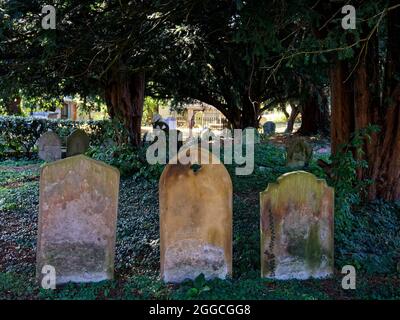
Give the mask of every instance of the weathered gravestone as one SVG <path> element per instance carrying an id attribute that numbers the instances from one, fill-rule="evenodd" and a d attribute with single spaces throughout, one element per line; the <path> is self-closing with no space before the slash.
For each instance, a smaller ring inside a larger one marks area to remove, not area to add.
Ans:
<path id="1" fill-rule="evenodd" d="M 269 184 L 267 189 L 260 194 L 261 226 L 261 272 L 263 277 L 282 279 L 292 279 L 323 278 L 333 274 L 334 242 L 334 189 L 327 186 L 325 180 L 319 180 L 312 174 L 302 171 L 287 173 L 280 177 L 277 183 Z"/>
<path id="2" fill-rule="evenodd" d="M 89 139 L 88 135 L 84 131 L 80 129 L 75 129 L 67 138 L 67 152 L 66 156 L 69 157 L 76 155 L 83 154 L 86 152 L 89 147 Z"/>
<path id="3" fill-rule="evenodd" d="M 194 279 L 203 272 L 206 279 L 217 278 L 224 278 L 232 272 L 232 183 L 226 168 L 208 151 L 194 146 L 191 152 L 183 150 L 177 154 L 178 159 L 189 154 L 190 163 L 186 165 L 180 164 L 170 164 L 166 166 L 161 177 L 159 186 L 160 190 L 160 223 L 161 269 L 162 279 L 166 282 L 178 283 L 188 279 Z M 199 152 L 202 164 L 196 165 L 195 157 Z M 210 164 L 204 164 L 208 160 Z"/>
<path id="4" fill-rule="evenodd" d="M 54 266 L 56 273 L 56 283 L 61 284 L 72 282 L 95 282 L 113 278 L 114 266 L 115 239 L 120 175 L 118 170 L 101 162 L 93 160 L 82 155 L 79 155 L 48 164 L 42 168 L 40 180 L 40 189 L 39 222 L 37 254 L 37 275 L 39 280 L 42 276 L 41 271 L 45 265 Z"/>
<path id="5" fill-rule="evenodd" d="M 271 121 L 268 121 L 263 125 L 263 129 L 264 135 L 270 135 L 275 134 L 276 129 L 276 125 L 275 123 Z"/>
<path id="6" fill-rule="evenodd" d="M 50 162 L 55 161 L 61 159 L 62 152 L 61 147 L 61 141 L 57 134 L 51 131 L 49 131 L 41 135 L 37 142 L 39 154 L 39 158 L 47 162 Z"/>
<path id="7" fill-rule="evenodd" d="M 310 162 L 312 158 L 313 152 L 311 145 L 306 142 L 303 137 L 296 137 L 291 139 L 287 142 L 286 149 L 286 162 L 287 166 L 291 168 L 307 166 Z"/>

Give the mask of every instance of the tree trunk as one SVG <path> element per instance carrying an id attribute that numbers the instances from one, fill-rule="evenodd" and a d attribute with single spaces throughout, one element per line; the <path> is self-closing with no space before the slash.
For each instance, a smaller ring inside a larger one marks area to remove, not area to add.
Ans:
<path id="1" fill-rule="evenodd" d="M 282 111 L 284 114 L 287 120 L 289 120 L 290 116 L 291 115 L 287 112 L 286 107 L 286 106 L 283 102 L 282 104 L 282 108 L 281 106 Z"/>
<path id="2" fill-rule="evenodd" d="M 132 74 L 124 70 L 123 66 L 113 67 L 109 74 L 108 81 L 105 90 L 105 96 L 109 114 L 112 119 L 116 119 L 122 123 L 127 131 L 130 143 L 134 146 L 139 146 L 141 143 L 141 124 L 143 112 L 145 81 L 145 76 L 143 72 Z"/>
<path id="3" fill-rule="evenodd" d="M 357 155 L 358 159 L 363 159 L 368 163 L 368 167 L 358 170 L 357 175 L 360 180 L 369 179 L 373 181 L 368 190 L 368 198 L 371 200 L 379 198 L 391 201 L 400 200 L 400 83 L 398 79 L 400 72 L 400 43 L 397 39 L 400 29 L 400 10 L 393 10 L 388 13 L 388 31 L 386 63 L 384 73 L 384 81 L 382 73 L 379 69 L 379 53 L 378 40 L 376 36 L 371 38 L 366 54 L 362 56 L 360 62 L 348 82 L 344 83 L 344 79 L 351 73 L 352 67 L 343 62 L 338 62 L 331 73 L 332 89 L 332 128 L 331 132 L 332 144 L 332 151 L 336 153 L 340 145 L 349 142 L 351 133 L 362 129 L 371 124 L 380 125 L 380 133 L 372 135 L 370 140 L 365 140 L 364 152 L 361 156 Z M 378 88 L 383 87 L 383 92 Z M 384 82 L 384 86 L 379 85 Z"/>
<path id="4" fill-rule="evenodd" d="M 292 133 L 294 128 L 295 121 L 300 112 L 300 110 L 298 106 L 291 105 L 291 112 L 289 118 L 288 117 L 287 127 L 285 131 L 285 133 Z"/>
<path id="5" fill-rule="evenodd" d="M 329 114 L 328 99 L 326 94 L 318 90 L 312 86 L 309 91 L 309 95 L 307 99 L 304 103 L 301 109 L 301 114 L 302 118 L 300 130 L 299 128 L 298 132 L 299 134 L 307 136 L 319 134 L 326 136 L 329 134 Z"/>
<path id="6" fill-rule="evenodd" d="M 349 142 L 350 137 L 352 132 L 354 132 L 354 103 L 353 99 L 354 91 L 352 86 L 346 85 L 344 82 L 347 76 L 346 72 L 349 68 L 345 62 L 337 60 L 330 73 L 331 83 L 331 103 L 332 107 L 331 114 L 331 135 L 332 153 L 335 154 L 341 144 Z"/>
<path id="7" fill-rule="evenodd" d="M 257 129 L 259 126 L 260 103 L 256 102 L 250 102 L 247 92 L 244 96 L 243 94 L 242 104 L 241 108 L 238 107 L 229 109 L 229 114 L 224 113 L 228 120 L 231 124 L 234 129 L 244 129 L 248 127 L 252 127 Z"/>

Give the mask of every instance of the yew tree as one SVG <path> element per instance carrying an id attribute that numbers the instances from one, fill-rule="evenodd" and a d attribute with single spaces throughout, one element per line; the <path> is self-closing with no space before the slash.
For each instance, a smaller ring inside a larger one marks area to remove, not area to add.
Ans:
<path id="1" fill-rule="evenodd" d="M 300 99 L 299 95 L 305 92 L 297 87 L 299 82 L 292 81 L 297 78 L 296 68 L 290 64 L 281 65 L 278 72 L 274 73 L 270 66 L 281 53 L 288 50 L 297 42 L 299 33 L 293 31 L 298 28 L 300 13 L 297 4 L 289 5 L 284 1 L 221 1 L 209 0 L 201 1 L 179 0 L 174 2 L 175 14 L 167 20 L 165 33 L 178 34 L 177 39 L 172 47 L 165 47 L 162 56 L 167 63 L 154 74 L 151 88 L 154 93 L 164 96 L 171 96 L 181 101 L 187 98 L 199 100 L 215 107 L 226 117 L 234 128 L 258 127 L 262 113 L 292 98 Z M 295 89 L 288 91 L 289 83 L 294 84 Z"/>
<path id="2" fill-rule="evenodd" d="M 344 5 L 347 1 L 341 1 L 333 3 L 322 3 L 314 9 L 319 17 L 320 24 L 315 35 L 325 46 L 320 48 L 320 52 L 329 52 L 331 63 L 330 77 L 331 81 L 331 101 L 332 105 L 331 128 L 332 152 L 335 154 L 341 151 L 341 146 L 348 145 L 354 136 L 372 126 L 379 127 L 379 132 L 375 132 L 365 138 L 362 150 L 354 150 L 355 157 L 359 160 L 364 160 L 367 166 L 358 170 L 358 179 L 371 181 L 368 191 L 369 199 L 381 198 L 388 200 L 400 200 L 400 194 L 400 12 L 400 4 L 396 1 L 360 1 L 355 4 L 357 19 L 356 30 L 342 30 L 341 23 L 340 7 Z"/>
<path id="3" fill-rule="evenodd" d="M 41 25 L 42 19 L 46 14 L 42 14 L 42 9 L 48 1 L 34 0 L 20 0 L 6 1 L 0 0 L 0 90 L 5 96 L 6 92 L 22 90 L 29 96 L 51 95 L 55 96 L 79 94 L 83 97 L 98 95 L 103 97 L 107 105 L 110 116 L 123 123 L 128 132 L 130 143 L 135 146 L 140 144 L 140 127 L 143 109 L 146 70 L 154 64 L 153 49 L 157 41 L 156 32 L 164 17 L 154 8 L 153 1 L 112 1 L 96 0 L 82 1 L 74 0 L 56 1 L 52 3 L 56 9 L 56 29 L 43 29 Z"/>

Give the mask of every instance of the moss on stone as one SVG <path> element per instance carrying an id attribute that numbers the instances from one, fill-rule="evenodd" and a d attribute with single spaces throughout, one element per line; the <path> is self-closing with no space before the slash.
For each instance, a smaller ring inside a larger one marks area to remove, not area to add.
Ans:
<path id="1" fill-rule="evenodd" d="M 320 240 L 319 224 L 315 224 L 311 225 L 305 248 L 305 257 L 307 265 L 313 270 L 319 267 L 321 263 L 322 255 L 322 250 Z"/>

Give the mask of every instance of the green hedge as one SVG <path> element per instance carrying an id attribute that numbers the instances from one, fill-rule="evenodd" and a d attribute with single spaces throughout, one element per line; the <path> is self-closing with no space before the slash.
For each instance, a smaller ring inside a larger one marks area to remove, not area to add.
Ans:
<path id="1" fill-rule="evenodd" d="M 34 149 L 36 141 L 42 134 L 50 129 L 59 135 L 64 144 L 66 138 L 74 129 L 79 128 L 84 130 L 90 136 L 91 145 L 98 145 L 109 137 L 113 137 L 114 128 L 110 120 L 92 121 L 77 121 L 53 119 L 42 119 L 22 117 L 10 117 L 0 116 L 0 157 L 5 157 L 10 152 L 19 155 L 26 155 L 31 153 Z"/>

